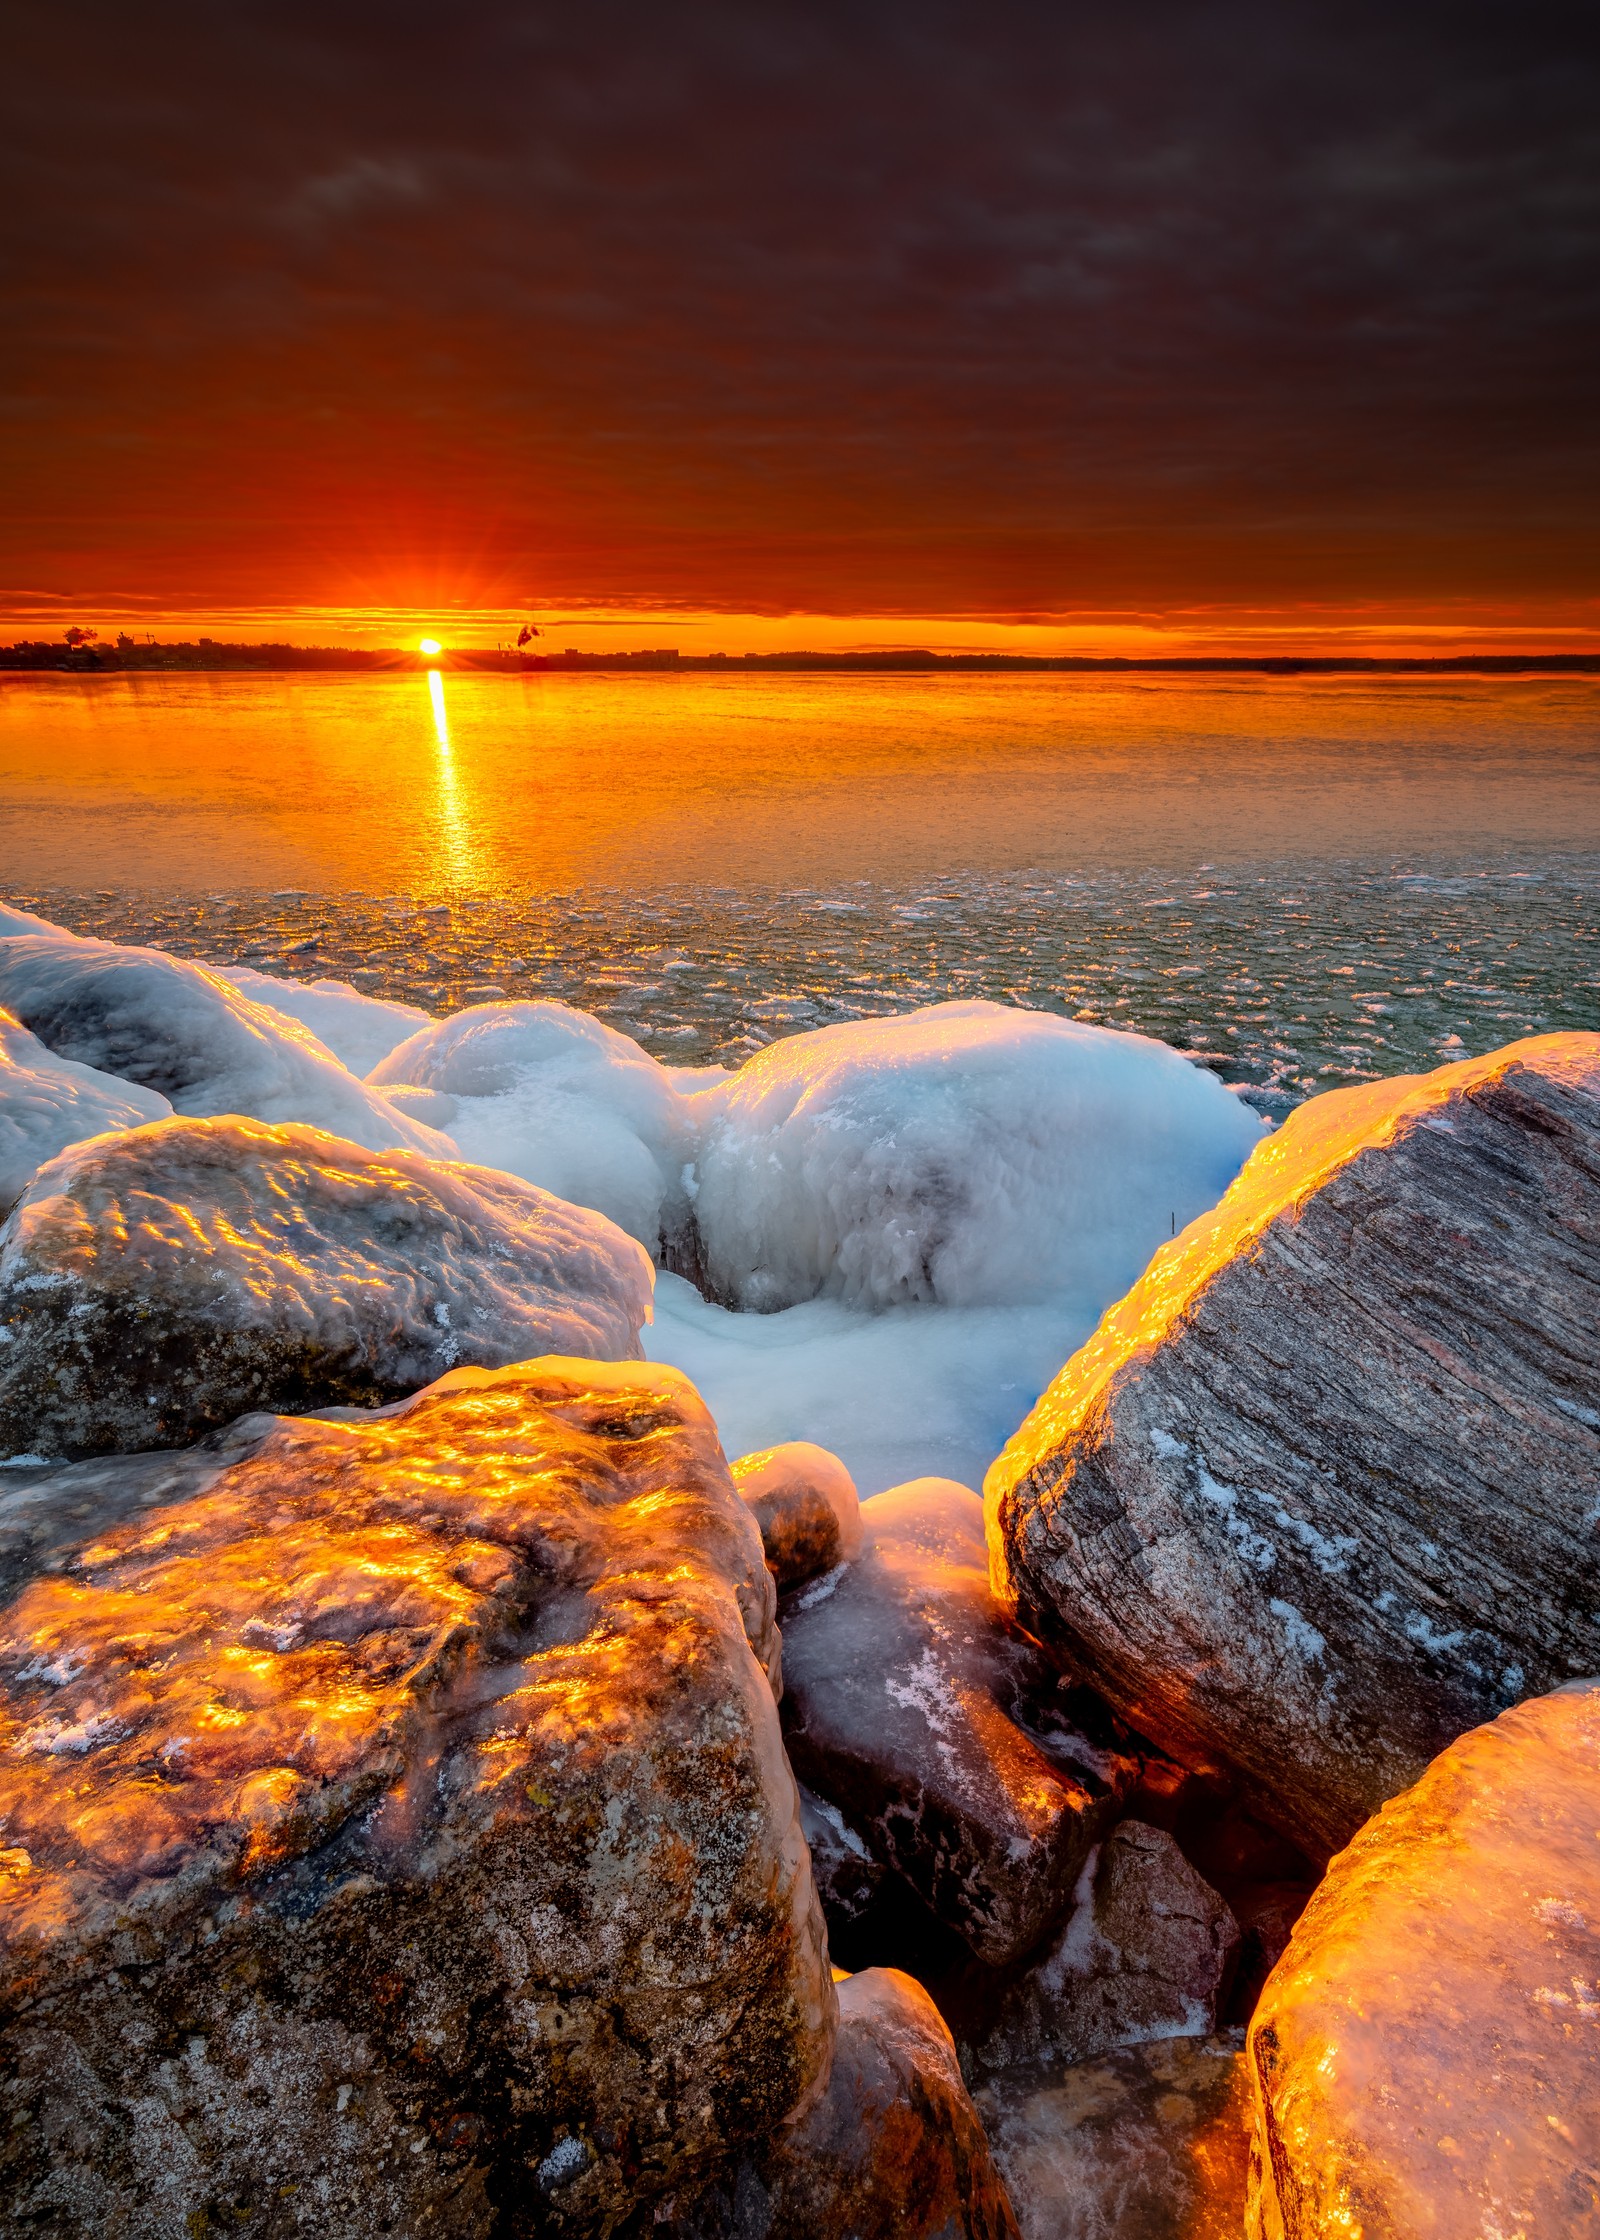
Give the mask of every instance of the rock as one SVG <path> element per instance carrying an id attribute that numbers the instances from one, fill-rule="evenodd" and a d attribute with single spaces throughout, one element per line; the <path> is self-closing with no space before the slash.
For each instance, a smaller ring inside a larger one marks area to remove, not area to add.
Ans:
<path id="1" fill-rule="evenodd" d="M 1600 2232 L 1600 1681 L 1593 1678 L 1524 1704 L 1454 1742 L 1411 1789 L 1384 1807 L 1330 1867 L 1265 1989 L 1249 2034 L 1256 2103 L 1249 2220 L 1251 2240 L 1306 2240 L 1361 2231 L 1397 2240 L 1471 2240 Z"/>
<path id="2" fill-rule="evenodd" d="M 207 966 L 209 970 L 235 987 L 254 1003 L 303 1025 L 352 1073 L 364 1077 L 402 1041 L 433 1023 L 429 1014 L 414 1005 L 363 995 L 347 982 L 325 977 L 311 982 L 287 980 L 243 966 Z"/>
<path id="3" fill-rule="evenodd" d="M 171 1106 L 163 1096 L 53 1054 L 6 1011 L 0 1011 L 0 1219 L 4 1218 L 40 1166 L 70 1144 L 101 1133 L 125 1130 L 171 1114 Z"/>
<path id="4" fill-rule="evenodd" d="M 1117 2046 L 1166 2038 L 1208 2036 L 1214 2032 L 1239 1949 L 1239 1928 L 1227 1904 L 1188 1863 L 1170 1834 L 1135 1820 L 1121 1822 L 1085 1864 L 1073 1912 L 1050 1952 L 1010 1991 L 994 2028 L 976 2053 L 979 2068 L 996 2069 L 1022 2063 L 1073 2064 Z"/>
<path id="5" fill-rule="evenodd" d="M 1068 2069 L 1012 2070 L 988 2082 L 974 2096 L 1024 2240 L 1239 2240 L 1245 2199 L 1249 2134 L 1249 2090 L 1240 2031 L 1218 2037 L 1169 2039 L 1119 2049 Z"/>
<path id="6" fill-rule="evenodd" d="M 667 2228 L 667 2240 L 1017 2240 L 1015 2223 L 946 2029 L 929 1996 L 910 1976 L 876 1967 L 844 1979 L 838 1987 L 839 2028 L 828 2092 L 805 2116 L 744 2159 L 734 2176 Z"/>
<path id="7" fill-rule="evenodd" d="M 96 2231 L 150 2240 L 198 2232 L 378 2234 L 602 2233 L 681 2187 L 698 2186 L 821 2094 L 828 2075 L 836 2001 L 773 1697 L 773 1586 L 702 1403 L 672 1370 L 549 1359 L 497 1372 L 461 1370 L 387 1414 L 277 1422 L 203 1491 L 89 1537 L 57 1573 L 34 1578 L 0 1611 L 0 2225 L 64 2239 Z"/>
<path id="8" fill-rule="evenodd" d="M 1600 1427 L 1600 1035 L 1534 1037 L 1479 1060 L 1313 1099 L 1260 1147 L 1219 1207 L 1170 1244 L 1059 1377 L 988 1475 L 996 1581 L 1030 1623 L 1061 1643 L 1137 1729 L 1190 1763 L 1230 1767 L 1257 1811 L 1324 1859 L 1455 1736 L 1524 1695 L 1600 1666 L 1600 1547 L 1592 1528 Z"/>
<path id="9" fill-rule="evenodd" d="M 499 1365 L 545 1352 L 636 1358 L 653 1276 L 643 1250 L 606 1222 L 506 1176 L 404 1153 L 376 1154 L 316 1130 L 221 1119 L 168 1121 L 74 1146 L 39 1172 L 0 1234 L 0 1453 L 71 1457 L 183 1444 L 249 1410 L 386 1404 L 460 1363 Z"/>
<path id="10" fill-rule="evenodd" d="M 303 1024 L 253 1001 L 213 971 L 163 953 L 51 932 L 0 937 L 0 1001 L 53 1053 L 159 1093 L 179 1113 L 200 1117 L 239 1114 L 274 1123 L 304 1123 L 322 1127 L 370 1149 L 404 1147 L 447 1158 L 456 1153 L 449 1138 L 407 1116 L 351 1074 Z"/>
<path id="11" fill-rule="evenodd" d="M 799 1778 L 834 1805 L 868 1843 L 984 1961 L 1004 1964 L 1029 1950 L 1067 1908 L 1080 1870 L 1132 1768 L 1067 1731 L 1032 1731 L 1025 1721 L 1035 1700 L 1048 1705 L 1058 1675 L 1036 1645 L 1008 1623 L 988 1588 L 978 1497 L 950 1481 L 924 1478 L 862 1503 L 863 1553 L 787 1600 L 783 1610 L 786 1738 Z"/>
<path id="12" fill-rule="evenodd" d="M 813 1877 L 831 1935 L 859 1920 L 873 1904 L 889 1873 L 835 1805 L 801 1785 L 799 1789 L 802 1828 L 811 1858 Z"/>
<path id="13" fill-rule="evenodd" d="M 731 1464 L 735 1485 L 757 1518 L 769 1565 L 780 1589 L 791 1589 L 859 1555 L 862 1542 L 860 1506 L 854 1481 L 842 1462 L 825 1448 L 797 1440 L 740 1457 Z"/>

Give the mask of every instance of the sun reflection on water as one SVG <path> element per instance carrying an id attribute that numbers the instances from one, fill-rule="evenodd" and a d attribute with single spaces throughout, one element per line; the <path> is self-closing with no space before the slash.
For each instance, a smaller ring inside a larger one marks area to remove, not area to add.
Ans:
<path id="1" fill-rule="evenodd" d="M 463 808 L 441 671 L 432 668 L 426 673 L 436 745 L 437 818 L 444 856 L 452 879 L 457 885 L 471 883 L 478 868 L 478 857 Z"/>

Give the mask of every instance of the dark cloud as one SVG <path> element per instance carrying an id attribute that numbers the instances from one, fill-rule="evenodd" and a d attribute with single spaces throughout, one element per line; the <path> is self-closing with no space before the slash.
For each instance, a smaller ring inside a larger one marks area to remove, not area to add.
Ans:
<path id="1" fill-rule="evenodd" d="M 8 270 L 0 422 L 8 500 L 0 573 L 14 584 L 308 598 L 447 588 L 909 611 L 1257 599 L 1582 596 L 1596 589 L 1600 330 L 1600 79 L 1592 10 L 1521 5 L 1101 4 L 852 0 L 849 6 L 542 7 L 227 1 L 142 8 L 30 3 L 10 12 L 0 83 L 0 221 Z"/>

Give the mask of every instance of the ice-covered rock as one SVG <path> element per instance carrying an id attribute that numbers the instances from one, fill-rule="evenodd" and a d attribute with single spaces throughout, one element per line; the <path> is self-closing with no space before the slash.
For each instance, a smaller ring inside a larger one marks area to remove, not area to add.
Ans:
<path id="1" fill-rule="evenodd" d="M 1248 2081 L 1239 2031 L 1208 2038 L 1172 2039 L 1123 2048 L 1067 2069 L 1012 2070 L 984 2084 L 974 2096 L 1024 2240 L 1240 2240 L 1246 2189 L 1250 2113 Z"/>
<path id="2" fill-rule="evenodd" d="M 183 1444 L 249 1410 L 383 1404 L 410 1393 L 458 1363 L 498 1365 L 548 1352 L 615 1358 L 638 1356 L 638 1330 L 650 1312 L 652 1269 L 642 1249 L 605 1220 L 504 1175 L 400 1152 L 377 1154 L 318 1130 L 233 1119 L 164 1121 L 72 1147 L 40 1171 L 0 1232 L 0 1453 L 72 1457 Z"/>
<path id="3" fill-rule="evenodd" d="M 928 1994 L 908 1974 L 875 1967 L 844 1979 L 838 1986 L 839 2026 L 828 2091 L 805 2116 L 745 2157 L 736 2171 L 678 2218 L 665 2218 L 665 2240 L 1016 2240 L 1016 2224 L 959 2068 L 949 2034 Z"/>
<path id="4" fill-rule="evenodd" d="M 207 968 L 240 990 L 253 1002 L 304 1026 L 353 1074 L 364 1077 L 400 1043 L 432 1024 L 431 1015 L 417 1006 L 365 996 L 348 983 L 327 977 L 308 983 L 286 980 L 243 966 L 214 965 Z"/>
<path id="5" fill-rule="evenodd" d="M 71 1144 L 95 1135 L 124 1130 L 172 1114 L 165 1097 L 53 1053 L 7 1012 L 0 1010 L 0 1220 L 9 1211 L 40 1165 Z"/>
<path id="6" fill-rule="evenodd" d="M 1170 1246 L 1064 1370 L 988 1476 L 997 1584 L 1068 1648 L 1136 1727 L 1189 1761 L 1230 1765 L 1265 1816 L 1324 1857 L 1456 1735 L 1520 1697 L 1600 1666 L 1600 1545 L 1594 1530 L 1600 1431 L 1600 1035 L 1570 1034 L 1524 1040 L 1486 1058 L 1314 1099 L 1261 1147 L 1221 1205 Z"/>
<path id="7" fill-rule="evenodd" d="M 844 1818 L 839 1808 L 800 1784 L 801 1824 L 812 1860 L 813 1878 L 831 1932 L 858 1921 L 873 1903 L 889 1872 Z"/>
<path id="8" fill-rule="evenodd" d="M 75 939 L 66 929 L 33 913 L 0 903 L 0 938 L 26 934 L 48 935 L 63 940 Z"/>
<path id="9" fill-rule="evenodd" d="M 1015 1305 L 1072 1295 L 1111 1299 L 1135 1277 L 1158 1242 L 1220 1195 L 1261 1133 L 1261 1123 L 1209 1074 L 1153 1040 L 984 1001 L 944 1004 L 892 1018 L 837 1025 L 770 1043 L 726 1082 L 694 1099 L 701 1128 L 693 1199 L 705 1279 L 715 1297 L 766 1312 L 824 1295 L 874 1309 L 918 1300 L 956 1306 Z"/>
<path id="10" fill-rule="evenodd" d="M 448 1125 L 463 1157 L 503 1169 L 608 1216 L 655 1253 L 682 1230 L 689 1209 L 683 1172 L 693 1150 L 686 1105 L 665 1069 L 630 1038 L 557 1001 L 491 1003 L 462 1011 L 409 1037 L 373 1068 L 368 1078 L 375 1087 L 426 1090 L 450 1100 Z"/>
<path id="11" fill-rule="evenodd" d="M 55 1054 L 158 1092 L 179 1113 L 201 1117 L 234 1113 L 272 1122 L 300 1122 L 324 1128 L 372 1149 L 403 1147 L 445 1157 L 455 1156 L 450 1139 L 406 1116 L 349 1072 L 307 1028 L 278 1011 L 268 1011 L 208 968 L 162 953 L 54 933 L 0 938 L 0 1001 Z"/>
<path id="12" fill-rule="evenodd" d="M 1524 1704 L 1454 1742 L 1411 1789 L 1384 1806 L 1329 1868 L 1267 1985 L 1249 2031 L 1256 2105 L 1249 2230 L 1254 2240 L 1311 2240 L 1358 2230 L 1404 2240 L 1592 2234 L 1600 2218 L 1600 1680 L 1586 1679 Z"/>
<path id="13" fill-rule="evenodd" d="M 969 1488 L 923 1479 L 862 1503 L 863 1553 L 786 1599 L 783 1610 L 786 1737 L 797 1774 L 986 1961 L 1004 1963 L 1025 1953 L 1069 1907 L 1075 1882 L 1131 1770 L 1057 1725 L 1044 1732 L 1023 1723 L 1033 1705 L 1051 1700 L 1057 1676 L 1036 1645 L 1010 1626 L 990 1592 L 985 1564 L 981 1504 Z"/>
<path id="14" fill-rule="evenodd" d="M 0 1608 L 0 2223 L 7 2229 L 158 2240 L 221 2227 L 256 2234 L 599 2233 L 718 2172 L 745 2142 L 765 2140 L 826 2087 L 836 2002 L 768 1673 L 776 1657 L 772 1583 L 705 1410 L 684 1380 L 659 1369 L 545 1359 L 499 1372 L 457 1371 L 398 1411 L 257 1425 L 254 1447 L 197 1493 L 86 1533 Z"/>
<path id="15" fill-rule="evenodd" d="M 1184 1857 L 1171 1834 L 1131 1818 L 1119 1824 L 1084 1865 L 1072 1915 L 1050 1951 L 1009 1991 L 994 2027 L 976 2053 L 980 2067 L 994 2069 L 1022 2063 L 1063 2065 L 1081 2061 L 1117 2046 L 1166 2038 L 1205 2036 L 1214 2032 L 1239 1946 L 1239 1929 L 1228 1906 Z"/>
<path id="16" fill-rule="evenodd" d="M 752 1510 L 760 1530 L 768 1564 L 780 1589 L 790 1589 L 859 1555 L 862 1542 L 861 1508 L 854 1483 L 840 1459 L 812 1442 L 794 1441 L 741 1456 L 731 1464 L 735 1486 Z"/>

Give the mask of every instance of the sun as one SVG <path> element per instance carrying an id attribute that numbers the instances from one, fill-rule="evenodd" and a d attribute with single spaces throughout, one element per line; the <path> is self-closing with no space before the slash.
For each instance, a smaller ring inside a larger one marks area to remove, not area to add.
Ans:
<path id="1" fill-rule="evenodd" d="M 439 655 L 442 651 L 442 642 L 432 636 L 424 636 L 419 641 L 419 650 L 424 656 L 433 657 Z"/>

